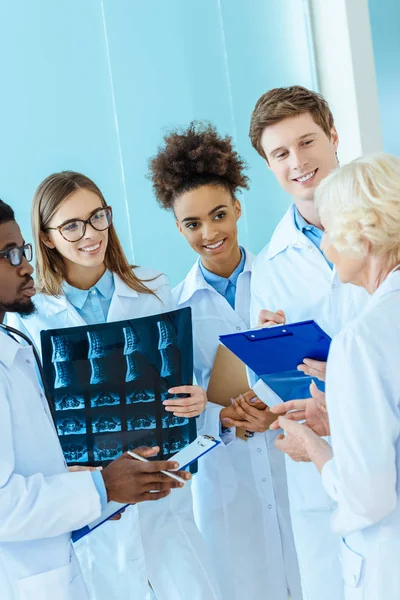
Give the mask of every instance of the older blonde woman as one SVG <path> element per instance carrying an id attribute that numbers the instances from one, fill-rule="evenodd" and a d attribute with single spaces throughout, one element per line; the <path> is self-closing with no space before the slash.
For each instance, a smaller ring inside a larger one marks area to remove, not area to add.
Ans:
<path id="1" fill-rule="evenodd" d="M 400 598 L 400 260 L 400 159 L 386 154 L 379 154 L 359 159 L 334 172 L 323 181 L 317 191 L 317 205 L 325 231 L 322 247 L 327 259 L 335 264 L 340 280 L 364 287 L 372 296 L 365 310 L 334 339 L 328 360 L 326 390 L 326 399 L 332 443 L 332 448 L 318 435 L 330 433 L 324 418 L 315 418 L 316 410 L 323 416 L 323 399 L 313 391 L 311 405 L 291 403 L 289 409 L 299 409 L 298 414 L 290 414 L 291 419 L 281 416 L 278 422 L 287 434 L 276 443 L 295 460 L 312 460 L 321 472 L 324 486 L 338 505 L 333 517 L 333 528 L 343 536 L 342 561 L 346 600 L 394 600 Z M 309 426 L 296 422 L 293 418 L 305 418 Z"/>

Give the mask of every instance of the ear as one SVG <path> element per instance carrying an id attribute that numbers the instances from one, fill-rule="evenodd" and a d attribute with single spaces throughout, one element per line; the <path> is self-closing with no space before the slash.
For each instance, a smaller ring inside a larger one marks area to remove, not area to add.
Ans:
<path id="1" fill-rule="evenodd" d="M 333 145 L 334 151 L 337 152 L 339 142 L 339 138 L 338 133 L 335 126 L 333 126 L 331 132 L 331 141 Z"/>
<path id="2" fill-rule="evenodd" d="M 242 209 L 240 201 L 236 198 L 235 199 L 234 204 L 234 208 L 236 220 L 237 220 L 241 217 L 242 211 Z"/>
<path id="3" fill-rule="evenodd" d="M 49 235 L 42 231 L 40 233 L 40 239 L 42 243 L 46 246 L 51 249 L 55 249 L 55 247 L 54 243 L 50 240 Z"/>
<path id="4" fill-rule="evenodd" d="M 179 232 L 183 235 L 182 226 L 176 218 L 175 222 L 176 226 L 177 227 Z"/>

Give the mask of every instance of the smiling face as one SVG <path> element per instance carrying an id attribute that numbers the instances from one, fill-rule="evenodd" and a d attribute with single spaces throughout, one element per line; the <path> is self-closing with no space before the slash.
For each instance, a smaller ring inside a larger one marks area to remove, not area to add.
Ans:
<path id="1" fill-rule="evenodd" d="M 104 271 L 104 260 L 108 242 L 108 229 L 97 231 L 88 223 L 83 237 L 78 241 L 70 242 L 65 239 L 57 229 L 47 230 L 41 233 L 41 241 L 48 247 L 57 251 L 62 258 L 67 270 L 69 280 L 76 282 L 76 274 L 90 274 L 91 280 L 93 274 L 98 272 L 100 277 Z M 78 189 L 65 200 L 54 214 L 48 224 L 48 228 L 56 228 L 65 223 L 75 220 L 86 220 L 99 209 L 103 207 L 102 201 L 98 195 L 88 189 Z"/>
<path id="2" fill-rule="evenodd" d="M 174 211 L 176 218 L 176 223 L 181 234 L 185 237 L 192 248 L 201 258 L 203 265 L 212 272 L 227 278 L 233 272 L 240 260 L 241 255 L 237 238 L 237 222 L 241 214 L 241 205 L 237 199 L 233 199 L 230 191 L 221 186 L 215 185 L 205 185 L 184 193 L 177 198 L 174 205 Z"/>
<path id="3" fill-rule="evenodd" d="M 310 113 L 304 113 L 294 117 L 288 117 L 277 123 L 266 127 L 261 138 L 261 142 L 269 167 L 273 172 L 282 188 L 292 196 L 295 201 L 313 201 L 314 193 L 320 181 L 338 166 L 336 154 L 338 143 L 338 134 L 333 126 L 330 137 L 315 123 Z"/>

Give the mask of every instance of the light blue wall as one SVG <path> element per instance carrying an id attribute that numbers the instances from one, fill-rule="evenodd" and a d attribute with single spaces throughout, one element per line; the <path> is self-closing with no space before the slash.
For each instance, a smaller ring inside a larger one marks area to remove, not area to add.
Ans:
<path id="1" fill-rule="evenodd" d="M 265 244 L 289 202 L 248 140 L 249 118 L 257 98 L 271 87 L 298 83 L 312 87 L 313 77 L 302 0 L 251 0 L 134 0 L 0 0 L 0 50 L 2 58 L 0 106 L 1 124 L 0 196 L 14 206 L 27 238 L 29 234 L 29 209 L 34 188 L 50 172 L 63 169 L 80 170 L 94 179 L 114 209 L 118 229 L 126 252 L 136 263 L 151 266 L 166 272 L 174 284 L 184 277 L 195 256 L 175 229 L 172 215 L 159 210 L 146 177 L 148 158 L 155 153 L 165 130 L 176 125 L 187 125 L 192 118 L 212 120 L 221 132 L 233 135 L 239 151 L 249 163 L 252 185 L 242 198 L 246 210 L 241 225 L 241 242 L 256 253 Z"/>
<path id="2" fill-rule="evenodd" d="M 370 16 L 378 90 L 384 146 L 385 151 L 400 156 L 400 119 L 399 115 L 400 101 L 400 0 L 369 0 Z"/>

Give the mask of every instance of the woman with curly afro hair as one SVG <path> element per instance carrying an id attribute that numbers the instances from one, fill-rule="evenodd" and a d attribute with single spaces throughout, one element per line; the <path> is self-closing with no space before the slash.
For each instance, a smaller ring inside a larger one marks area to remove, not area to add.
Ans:
<path id="1" fill-rule="evenodd" d="M 241 397 L 232 401 L 232 405 L 224 408 L 210 402 L 198 420 L 198 432 L 212 435 L 222 442 L 216 450 L 200 459 L 198 474 L 194 477 L 193 490 L 196 520 L 205 540 L 216 571 L 224 600 L 261 600 L 267 596 L 276 600 L 287 600 L 289 586 L 296 600 L 301 598 L 297 563 L 289 515 L 284 462 L 274 446 L 274 434 L 268 430 L 272 418 L 269 410 L 246 385 Z M 239 245 L 237 225 L 242 211 L 238 193 L 248 187 L 245 163 L 234 149 L 230 136 L 222 137 L 210 123 L 192 122 L 186 130 L 177 129 L 168 133 L 156 156 L 150 160 L 150 175 L 156 197 L 161 207 L 173 213 L 179 231 L 198 255 L 198 259 L 186 277 L 173 291 L 178 307 L 190 306 L 192 310 L 194 349 L 194 370 L 198 385 L 207 388 L 219 343 L 219 335 L 249 329 L 250 283 L 253 258 L 249 252 Z M 247 440 L 236 436 L 234 424 L 239 423 L 247 430 Z"/>

